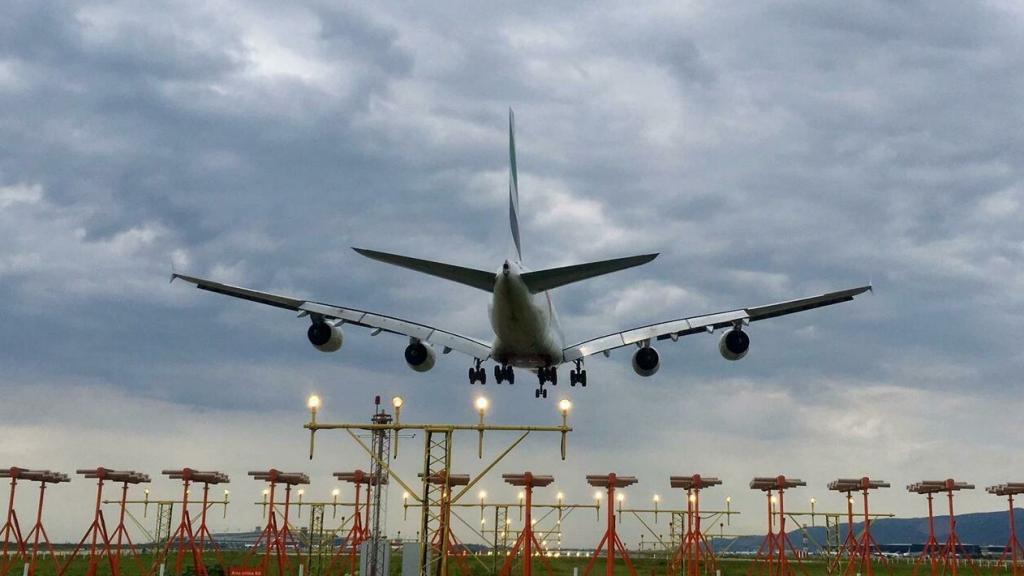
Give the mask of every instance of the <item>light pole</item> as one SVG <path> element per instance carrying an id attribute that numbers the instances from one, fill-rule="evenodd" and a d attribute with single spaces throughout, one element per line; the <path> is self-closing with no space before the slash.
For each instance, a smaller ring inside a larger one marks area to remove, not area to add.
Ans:
<path id="1" fill-rule="evenodd" d="M 307 405 L 311 413 L 311 423 L 315 425 L 316 423 L 316 418 L 318 410 L 321 405 L 321 400 L 319 396 L 315 394 L 308 396 Z M 310 460 L 312 460 L 314 451 L 314 442 L 315 430 L 312 430 L 310 438 Z"/>
<path id="2" fill-rule="evenodd" d="M 484 423 L 485 413 L 489 406 L 489 400 L 485 397 L 481 396 L 476 398 L 475 402 L 475 406 L 479 414 L 479 427 L 478 431 L 479 435 L 478 446 L 478 458 L 482 458 L 482 452 L 484 432 Z"/>
<path id="3" fill-rule="evenodd" d="M 404 399 L 400 396 L 395 395 L 392 399 L 392 403 L 394 410 L 394 422 L 397 426 L 400 422 L 400 416 L 401 408 L 404 403 Z M 397 459 L 399 447 L 399 434 L 398 430 L 395 430 L 393 435 L 394 459 Z"/>
<path id="4" fill-rule="evenodd" d="M 572 403 L 568 398 L 564 398 L 558 402 L 558 408 L 562 416 L 562 422 L 563 428 L 567 428 L 568 424 L 567 423 L 568 414 L 572 407 Z M 566 447 L 566 443 L 567 439 L 565 434 L 562 434 L 561 443 L 561 453 L 565 455 Z"/>

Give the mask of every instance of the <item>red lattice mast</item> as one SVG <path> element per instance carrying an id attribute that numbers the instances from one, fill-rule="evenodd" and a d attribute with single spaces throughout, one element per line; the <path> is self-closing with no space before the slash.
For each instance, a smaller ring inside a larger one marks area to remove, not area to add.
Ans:
<path id="1" fill-rule="evenodd" d="M 1009 562 L 1011 576 L 1018 576 L 1023 573 L 1022 566 L 1024 559 L 1024 549 L 1017 535 L 1014 506 L 1014 496 L 1024 493 L 1024 482 L 1015 482 L 986 487 L 987 492 L 995 495 L 1007 497 L 1009 506 L 1009 523 L 1010 535 L 1006 548 L 996 564 L 996 568 L 1003 568 Z"/>
<path id="2" fill-rule="evenodd" d="M 679 488 L 686 491 L 686 529 L 680 546 L 673 556 L 669 565 L 669 574 L 678 574 L 684 566 L 688 576 L 696 576 L 702 572 L 707 573 L 714 572 L 717 568 L 717 558 L 701 527 L 700 494 L 702 489 L 723 484 L 720 479 L 713 477 L 705 477 L 698 474 L 687 476 L 670 476 L 670 484 L 672 488 Z"/>
<path id="3" fill-rule="evenodd" d="M 253 548 L 253 554 L 257 553 L 262 544 L 264 548 L 262 560 L 259 564 L 265 575 L 270 564 L 271 553 L 275 557 L 279 576 L 287 576 L 288 550 L 291 541 L 294 545 L 298 553 L 298 546 L 290 532 L 288 525 L 288 520 L 290 508 L 290 498 L 292 487 L 296 485 L 308 485 L 310 481 L 307 474 L 294 472 L 288 473 L 273 469 L 266 471 L 251 471 L 247 474 L 255 479 L 264 481 L 269 484 L 269 504 L 267 524 Z M 279 525 L 275 504 L 277 484 L 285 484 L 284 510 L 282 516 L 282 521 Z"/>
<path id="4" fill-rule="evenodd" d="M 44 551 L 52 561 L 56 572 L 60 570 L 60 565 L 42 522 L 42 516 L 46 485 L 67 482 L 71 480 L 66 474 L 43 470 L 33 470 L 14 467 L 0 471 L 0 478 L 11 478 L 11 493 L 6 523 L 3 530 L 4 544 L 3 560 L 0 564 L 0 574 L 6 575 L 10 572 L 19 557 L 28 564 L 28 576 L 35 576 L 41 540 L 45 547 Z M 13 506 L 16 484 L 18 479 L 39 482 L 39 490 L 35 523 L 26 536 L 22 539 L 16 514 Z M 15 542 L 20 544 L 13 557 L 8 557 L 9 534 L 14 534 L 16 538 Z"/>
<path id="5" fill-rule="evenodd" d="M 31 470 L 15 467 L 0 471 L 0 477 L 10 478 L 9 500 L 5 523 L 0 532 L 0 537 L 3 541 L 2 546 L 2 557 L 0 557 L 0 567 L 5 575 L 9 566 L 19 558 L 26 559 L 26 545 L 22 533 L 14 504 L 18 480 Z M 10 556 L 12 543 L 14 557 Z"/>
<path id="6" fill-rule="evenodd" d="M 524 488 L 525 506 L 525 515 L 523 528 L 510 553 L 505 559 L 499 576 L 511 576 L 514 561 L 522 551 L 523 568 L 522 572 L 523 576 L 532 576 L 533 570 L 533 557 L 535 553 L 539 553 L 548 575 L 552 574 L 552 568 L 547 558 L 543 553 L 543 548 L 537 539 L 533 529 L 532 510 L 532 492 L 535 487 L 547 487 L 553 482 L 553 477 L 549 475 L 535 475 L 530 471 L 520 474 L 503 474 L 502 478 L 510 485 Z"/>
<path id="7" fill-rule="evenodd" d="M 785 490 L 796 487 L 806 486 L 806 482 L 798 479 L 787 478 L 781 475 L 776 477 L 755 477 L 750 483 L 750 488 L 764 492 L 768 502 L 768 533 L 763 541 L 755 559 L 748 568 L 747 575 L 760 574 L 766 576 L 793 576 L 798 568 L 803 575 L 807 573 L 794 546 L 790 540 L 785 528 L 786 520 L 784 501 Z M 778 531 L 775 533 L 774 520 L 778 516 Z"/>
<path id="8" fill-rule="evenodd" d="M 888 568 L 890 565 L 888 561 L 881 553 L 871 533 L 871 517 L 869 509 L 869 490 L 892 487 L 888 482 L 873 480 L 867 477 L 858 479 L 838 479 L 828 484 L 829 490 L 845 493 L 848 507 L 848 535 L 834 562 L 832 569 L 838 567 L 843 549 L 847 551 L 848 558 L 844 572 L 845 575 L 858 574 L 869 576 L 874 576 L 874 558 Z M 859 541 L 854 532 L 853 525 L 853 491 L 862 492 L 864 521 L 861 535 Z"/>
<path id="9" fill-rule="evenodd" d="M 615 490 L 637 483 L 637 478 L 632 476 L 619 476 L 613 473 L 605 475 L 587 475 L 586 480 L 592 486 L 607 489 L 607 528 L 599 544 L 584 571 L 584 576 L 589 576 L 603 548 L 606 552 L 606 576 L 614 576 L 614 565 L 616 552 L 620 553 L 630 575 L 636 576 L 636 571 L 625 547 L 617 535 L 615 517 Z"/>
<path id="10" fill-rule="evenodd" d="M 926 495 L 928 502 L 929 538 L 922 553 L 915 562 L 913 574 L 917 576 L 922 565 L 928 561 L 931 576 L 943 575 L 948 569 L 953 576 L 957 576 L 960 564 L 964 563 L 976 575 L 977 567 L 964 548 L 957 533 L 953 502 L 955 491 L 975 489 L 973 484 L 948 479 L 936 481 L 923 481 L 907 486 L 907 490 L 914 493 Z M 949 535 L 944 545 L 940 546 L 935 535 L 933 501 L 934 495 L 943 492 L 947 493 L 949 518 Z"/>
<path id="11" fill-rule="evenodd" d="M 208 571 L 202 558 L 207 540 L 214 542 L 206 523 L 207 513 L 209 505 L 208 494 L 209 486 L 229 482 L 229 475 L 214 471 L 201 471 L 188 468 L 177 470 L 165 470 L 161 472 L 171 479 L 181 480 L 183 485 L 181 515 L 178 527 L 168 540 L 161 557 L 166 558 L 172 547 L 176 546 L 175 557 L 175 574 L 182 574 L 186 553 L 192 557 L 195 574 L 199 576 L 207 576 Z M 189 505 L 190 490 L 193 483 L 203 483 L 203 491 L 202 510 L 200 514 L 201 521 L 198 530 L 193 528 Z"/>
<path id="12" fill-rule="evenodd" d="M 75 472 L 87 478 L 98 480 L 93 521 L 83 537 L 58 573 L 61 576 L 65 574 L 81 550 L 88 545 L 88 566 L 86 572 L 86 576 L 94 576 L 98 569 L 100 562 L 105 558 L 109 564 L 112 576 L 120 576 L 120 563 L 122 545 L 127 534 L 124 525 L 125 507 L 124 500 L 128 485 L 149 482 L 149 476 L 140 472 L 116 470 L 101 467 L 94 469 L 80 469 Z M 119 522 L 113 533 L 108 531 L 102 509 L 102 492 L 106 481 L 117 482 L 123 485 Z M 137 553 L 128 539 L 132 554 L 138 559 Z M 112 536 L 118 538 L 116 547 L 112 541 Z"/>
<path id="13" fill-rule="evenodd" d="M 328 568 L 328 574 L 333 566 L 339 559 L 346 557 L 350 575 L 358 572 L 358 560 L 359 548 L 362 543 L 369 539 L 370 533 L 368 523 L 370 508 L 371 485 L 376 484 L 376 480 L 371 478 L 369 473 L 358 469 L 351 472 L 337 472 L 333 475 L 336 479 L 356 485 L 355 506 L 352 518 L 353 523 L 346 535 L 344 542 L 335 553 Z M 362 488 L 366 486 L 366 501 L 362 501 Z M 382 483 L 387 483 L 387 477 L 382 477 Z"/>

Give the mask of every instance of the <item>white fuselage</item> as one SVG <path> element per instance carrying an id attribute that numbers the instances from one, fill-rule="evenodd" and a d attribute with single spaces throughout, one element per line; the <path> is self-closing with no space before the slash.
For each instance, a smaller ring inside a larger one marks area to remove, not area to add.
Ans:
<path id="1" fill-rule="evenodd" d="M 559 365 L 563 360 L 564 337 L 548 291 L 532 295 L 519 276 L 525 269 L 518 262 L 506 261 L 497 272 L 493 296 L 489 308 L 489 317 L 495 337 L 492 347 L 492 358 L 496 361 L 517 367 L 530 368 Z"/>

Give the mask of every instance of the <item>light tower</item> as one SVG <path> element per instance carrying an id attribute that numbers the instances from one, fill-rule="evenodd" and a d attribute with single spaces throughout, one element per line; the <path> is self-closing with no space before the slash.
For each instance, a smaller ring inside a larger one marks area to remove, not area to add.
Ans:
<path id="1" fill-rule="evenodd" d="M 251 471 L 247 473 L 255 480 L 263 481 L 270 485 L 265 494 L 269 497 L 267 524 L 253 548 L 251 554 L 258 554 L 262 543 L 263 550 L 262 559 L 259 563 L 265 575 L 269 573 L 270 557 L 274 555 L 278 570 L 278 576 L 287 576 L 288 547 L 297 545 L 288 527 L 292 487 L 298 485 L 308 485 L 310 481 L 307 474 L 298 472 L 284 472 L 277 469 L 271 469 L 266 471 Z M 277 487 L 280 483 L 285 485 L 284 511 L 279 523 L 276 508 Z"/>
<path id="2" fill-rule="evenodd" d="M 712 547 L 705 537 L 701 526 L 700 493 L 702 489 L 723 484 L 720 479 L 713 477 L 705 477 L 698 474 L 687 476 L 670 476 L 670 487 L 685 490 L 687 503 L 686 516 L 686 529 L 679 548 L 675 553 L 670 563 L 670 573 L 677 573 L 681 565 L 685 564 L 687 576 L 698 576 L 703 566 L 703 572 L 714 571 L 718 564 Z"/>
<path id="3" fill-rule="evenodd" d="M 753 563 L 748 568 L 747 575 L 762 574 L 769 576 L 792 576 L 795 572 L 793 565 L 794 561 L 802 573 L 807 573 L 800 561 L 800 557 L 785 531 L 786 518 L 784 496 L 786 489 L 807 485 L 804 481 L 780 475 L 776 477 L 756 477 L 750 481 L 750 488 L 764 492 L 768 500 L 768 532 Z M 774 518 L 778 516 L 778 533 L 774 532 Z"/>
<path id="4" fill-rule="evenodd" d="M 521 550 L 523 557 L 523 576 L 532 576 L 533 558 L 535 552 L 539 553 L 548 574 L 552 573 L 551 566 L 543 552 L 543 548 L 536 538 L 533 527 L 532 510 L 532 492 L 535 487 L 547 487 L 553 482 L 553 477 L 549 475 L 535 475 L 528 471 L 521 474 L 502 474 L 503 479 L 511 485 L 523 487 L 525 494 L 525 516 L 523 528 L 509 555 L 507 555 L 501 570 L 501 576 L 510 576 L 514 560 Z M 559 506 L 562 501 L 559 497 Z"/>
<path id="5" fill-rule="evenodd" d="M 370 478 L 373 502 L 371 509 L 372 519 L 370 527 L 370 547 L 366 570 L 367 576 L 386 576 L 390 550 L 387 543 L 386 531 L 387 505 L 387 463 L 390 459 L 391 431 L 385 428 L 373 429 L 371 440 L 371 450 L 372 456 Z M 394 418 L 381 407 L 381 396 L 375 396 L 376 408 L 371 420 L 374 425 L 385 426 L 390 425 Z M 402 406 L 400 401 L 396 407 L 396 410 Z"/>
<path id="6" fill-rule="evenodd" d="M 840 560 L 843 548 L 848 551 L 848 559 L 844 574 L 861 574 L 865 576 L 874 576 L 873 557 L 877 557 L 879 561 L 888 567 L 888 562 L 878 549 L 878 546 L 871 533 L 871 516 L 869 508 L 869 490 L 891 487 L 888 482 L 863 477 L 859 479 L 838 479 L 828 484 L 828 489 L 846 494 L 848 508 L 848 531 L 847 540 L 851 545 L 844 544 L 835 560 L 836 567 Z M 854 491 L 862 492 L 864 520 L 862 534 L 859 542 L 854 534 L 853 525 L 853 505 L 854 501 L 852 495 Z"/>
<path id="7" fill-rule="evenodd" d="M 948 569 L 953 576 L 957 575 L 960 563 L 965 560 L 967 565 L 973 572 L 977 571 L 973 561 L 964 549 L 957 533 L 955 516 L 953 507 L 954 493 L 961 490 L 968 490 L 976 488 L 973 484 L 948 479 L 935 481 L 928 480 L 908 485 L 907 490 L 914 493 L 926 495 L 928 503 L 929 537 L 923 551 L 915 562 L 913 574 L 916 576 L 922 564 L 927 561 L 929 565 L 931 575 L 942 574 Z M 934 526 L 933 501 L 934 495 L 943 492 L 947 493 L 949 517 L 949 533 L 946 543 L 940 547 L 937 541 Z"/>
<path id="8" fill-rule="evenodd" d="M 1014 495 L 1024 494 L 1024 482 L 1013 482 L 987 487 L 986 492 L 996 495 L 1007 497 L 1009 506 L 1009 527 L 1010 531 L 1008 543 L 1005 550 L 998 560 L 997 567 L 1001 567 L 1008 560 L 1012 576 L 1018 576 L 1022 571 L 1020 565 L 1024 557 L 1024 549 L 1017 535 L 1014 505 Z"/>
<path id="9" fill-rule="evenodd" d="M 625 547 L 619 538 L 616 531 L 616 516 L 614 507 L 616 502 L 616 488 L 622 488 L 637 483 L 636 477 L 630 476 L 620 476 L 613 473 L 605 475 L 590 475 L 586 477 L 588 483 L 592 486 L 605 489 L 607 493 L 607 526 L 606 531 L 584 571 L 584 576 L 589 576 L 602 549 L 606 550 L 606 576 L 614 576 L 614 565 L 616 551 L 621 555 L 630 575 L 636 576 L 636 571 Z M 595 499 L 599 498 L 600 493 L 595 493 Z"/>
<path id="10" fill-rule="evenodd" d="M 20 557 L 28 566 L 28 576 L 36 575 L 37 558 L 40 548 L 40 540 L 45 546 L 44 552 L 51 558 L 55 572 L 60 571 L 60 564 L 42 522 L 42 514 L 47 484 L 65 483 L 70 481 L 68 475 L 47 470 L 34 470 L 13 467 L 0 470 L 0 478 L 11 478 L 11 490 L 7 521 L 2 531 L 4 540 L 3 549 L 3 556 L 0 560 L 0 574 L 7 574 L 16 560 Z M 18 479 L 39 482 L 39 488 L 35 524 L 26 535 L 22 538 L 14 507 L 14 493 Z M 16 546 L 13 557 L 8 557 L 8 539 L 12 534 L 15 538 Z"/>

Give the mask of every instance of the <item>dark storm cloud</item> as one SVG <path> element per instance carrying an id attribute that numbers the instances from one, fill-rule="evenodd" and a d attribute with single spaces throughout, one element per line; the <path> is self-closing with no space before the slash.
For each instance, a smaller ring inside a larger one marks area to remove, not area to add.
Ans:
<path id="1" fill-rule="evenodd" d="M 301 397 L 319 390 L 334 417 L 356 418 L 374 393 L 402 393 L 422 419 L 471 419 L 464 358 L 452 353 L 426 377 L 401 365 L 402 339 L 350 329 L 344 350 L 334 356 L 315 353 L 304 340 L 305 320 L 165 282 L 170 266 L 238 283 L 396 315 L 487 338 L 486 294 L 362 260 L 348 248 L 362 245 L 491 269 L 508 253 L 506 108 L 516 108 L 525 257 L 534 268 L 648 251 L 663 253 L 643 268 L 559 290 L 555 296 L 570 340 L 662 319 L 774 301 L 873 280 L 878 294 L 841 306 L 752 326 L 752 354 L 739 364 L 721 361 L 711 335 L 662 346 L 663 369 L 653 380 L 633 376 L 627 350 L 591 361 L 588 393 L 576 393 L 574 459 L 562 464 L 551 453 L 508 465 L 549 466 L 579 500 L 590 496 L 578 483 L 580 461 L 595 468 L 621 466 L 621 449 L 637 454 L 632 468 L 654 492 L 668 473 L 662 447 L 677 447 L 679 462 L 726 476 L 736 486 L 782 459 L 817 484 L 876 459 L 878 468 L 896 480 L 949 472 L 924 456 L 942 445 L 958 448 L 949 466 L 1002 482 L 1010 464 L 999 457 L 1020 391 L 1017 327 L 1024 315 L 1022 208 L 1024 16 L 1011 4 L 869 2 L 829 7 L 813 2 L 623 6 L 518 5 L 513 9 L 444 6 L 262 3 L 118 5 L 13 2 L 0 24 L 0 286 L 0 358 L 5 368 L 1 456 L 68 470 L 85 458 L 113 458 L 111 436 L 132 435 L 131 449 L 172 446 L 194 417 L 208 435 L 224 429 L 225 445 L 176 455 L 238 468 L 268 463 L 241 441 L 265 442 L 276 457 L 303 466 L 291 452 L 300 443 Z M 527 386 L 487 388 L 502 421 L 550 422 L 551 406 L 534 403 Z M 37 412 L 63 424 L 40 435 Z M 115 431 L 106 416 L 110 409 L 127 416 Z M 879 457 L 874 447 L 900 443 Z"/>

